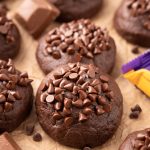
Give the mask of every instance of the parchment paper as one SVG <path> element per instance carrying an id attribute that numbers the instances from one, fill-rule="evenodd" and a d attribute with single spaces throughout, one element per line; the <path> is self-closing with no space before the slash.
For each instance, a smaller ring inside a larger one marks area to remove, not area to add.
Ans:
<path id="1" fill-rule="evenodd" d="M 124 112 L 121 124 L 116 133 L 108 142 L 101 147 L 94 148 L 97 150 L 118 150 L 119 146 L 126 136 L 133 131 L 146 128 L 146 127 L 150 127 L 150 111 L 149 113 L 150 103 L 149 99 L 137 89 L 120 75 L 120 66 L 124 63 L 137 56 L 131 53 L 132 45 L 128 43 L 119 36 L 116 32 L 113 26 L 113 16 L 121 1 L 122 0 L 103 0 L 104 4 L 102 9 L 96 17 L 91 20 L 102 27 L 106 27 L 110 30 L 110 35 L 114 38 L 117 46 L 117 52 L 116 65 L 114 70 L 112 74 L 116 80 L 120 87 L 124 98 Z M 54 141 L 45 134 L 38 123 L 36 117 L 35 110 L 34 107 L 31 114 L 25 122 L 20 125 L 21 126 L 11 133 L 15 140 L 23 150 L 73 150 L 72 148 L 66 147 L 61 145 Z M 19 28 L 22 38 L 22 44 L 20 52 L 17 58 L 14 60 L 16 67 L 22 71 L 28 71 L 30 78 L 34 79 L 33 86 L 35 94 L 41 81 L 44 77 L 44 75 L 38 66 L 35 57 L 35 53 L 38 41 L 39 40 L 35 40 L 16 22 Z M 25 136 L 25 125 L 30 122 L 32 122 L 36 124 L 35 128 L 35 132 L 40 132 L 43 138 L 42 142 L 35 142 L 32 140 L 32 136 Z M 136 104 L 138 104 L 142 107 L 143 111 L 141 114 L 139 119 L 135 120 L 131 120 L 128 116 L 130 112 L 130 108 Z M 16 9 L 23 0 L 6 0 L 7 4 L 10 9 L 9 17 L 14 18 L 14 13 Z M 47 30 L 59 24 L 54 23 L 49 26 Z M 141 53 L 144 51 L 141 47 Z"/>

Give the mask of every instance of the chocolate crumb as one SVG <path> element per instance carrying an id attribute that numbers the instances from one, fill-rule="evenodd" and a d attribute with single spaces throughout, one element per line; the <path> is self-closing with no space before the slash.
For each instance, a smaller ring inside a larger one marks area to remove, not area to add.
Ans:
<path id="1" fill-rule="evenodd" d="M 26 134 L 29 136 L 33 134 L 34 130 L 34 125 L 33 124 L 29 124 L 27 125 L 25 131 L 26 129 Z"/>
<path id="2" fill-rule="evenodd" d="M 129 116 L 131 120 L 132 119 L 138 119 L 140 112 L 138 111 L 135 111 L 131 112 Z"/>
<path id="3" fill-rule="evenodd" d="M 137 47 L 133 47 L 132 50 L 131 50 L 133 54 L 139 54 L 139 48 Z"/>
<path id="4" fill-rule="evenodd" d="M 38 142 L 42 141 L 42 137 L 40 133 L 35 133 L 33 136 L 33 140 L 36 142 Z"/>
<path id="5" fill-rule="evenodd" d="M 131 108 L 131 110 L 132 112 L 137 111 L 142 112 L 142 111 L 141 107 L 137 104 L 135 106 Z"/>
<path id="6" fill-rule="evenodd" d="M 83 150 L 93 150 L 89 147 L 84 147 Z"/>

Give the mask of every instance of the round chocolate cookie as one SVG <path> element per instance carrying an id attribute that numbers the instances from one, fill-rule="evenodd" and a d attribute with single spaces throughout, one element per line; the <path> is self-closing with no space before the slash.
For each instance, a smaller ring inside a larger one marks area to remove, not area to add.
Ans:
<path id="1" fill-rule="evenodd" d="M 123 107 L 122 100 L 122 96 L 120 90 L 114 80 L 110 76 L 106 74 L 101 70 L 93 65 L 88 65 L 77 63 L 69 63 L 58 68 L 52 71 L 41 83 L 37 92 L 36 103 L 36 109 L 38 118 L 40 123 L 42 127 L 49 136 L 60 143 L 69 146 L 77 148 L 91 147 L 91 148 L 96 146 L 101 145 L 107 141 L 115 132 L 119 125 L 121 120 Z"/>
<path id="2" fill-rule="evenodd" d="M 122 144 L 119 149 L 120 150 L 149 150 L 150 148 L 150 129 L 144 129 L 146 130 L 137 131 L 130 134 L 128 136 Z"/>
<path id="3" fill-rule="evenodd" d="M 17 55 L 20 48 L 20 34 L 17 27 L 13 22 L 13 21 L 8 19 L 6 16 L 6 11 L 4 7 L 2 6 L 0 6 L 0 59 L 6 59 L 15 57 Z"/>
<path id="4" fill-rule="evenodd" d="M 116 51 L 116 47 L 114 41 L 108 34 L 107 30 L 96 26 L 88 20 L 87 20 L 81 19 L 83 20 L 73 21 L 62 25 L 58 28 L 56 28 L 52 30 L 45 36 L 40 40 L 37 50 L 36 54 L 37 60 L 41 68 L 46 74 L 48 73 L 57 67 L 64 64 L 79 62 L 89 64 L 93 64 L 99 67 L 102 67 L 104 71 L 110 73 L 112 70 L 114 66 L 115 62 Z"/>
<path id="5" fill-rule="evenodd" d="M 32 107 L 33 99 L 33 90 L 31 84 L 32 80 L 28 78 L 28 74 L 26 73 L 22 73 L 15 68 L 11 60 L 9 59 L 8 61 L 4 61 L 0 60 L 0 133 L 7 131 L 9 132 L 13 130 L 20 125 L 22 121 L 26 118 L 30 111 Z"/>
<path id="6" fill-rule="evenodd" d="M 60 16 L 58 17 L 58 21 L 62 22 L 66 22 L 79 19 L 82 18 L 89 18 L 95 15 L 100 9 L 102 5 L 102 0 L 49 0 L 49 2 L 55 5 L 61 12 Z"/>
<path id="7" fill-rule="evenodd" d="M 141 46 L 150 47 L 150 8 L 150 1 L 148 0 L 124 0 L 116 13 L 114 20 L 115 27 L 119 34 L 128 41 Z"/>

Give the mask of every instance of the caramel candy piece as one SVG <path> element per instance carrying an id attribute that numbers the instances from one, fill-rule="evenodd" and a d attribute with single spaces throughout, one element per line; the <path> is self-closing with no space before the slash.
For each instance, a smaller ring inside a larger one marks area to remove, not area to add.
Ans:
<path id="1" fill-rule="evenodd" d="M 16 18 L 29 32 L 31 34 L 35 37 L 39 36 L 44 29 L 48 26 L 51 21 L 55 20 L 57 16 L 58 16 L 60 12 L 59 11 L 55 6 L 46 2 L 46 0 L 24 0 L 16 12 L 15 18 L 16 16 Z"/>
<path id="2" fill-rule="evenodd" d="M 21 150 L 21 149 L 12 138 L 6 131 L 5 133 L 0 136 L 0 150 Z"/>

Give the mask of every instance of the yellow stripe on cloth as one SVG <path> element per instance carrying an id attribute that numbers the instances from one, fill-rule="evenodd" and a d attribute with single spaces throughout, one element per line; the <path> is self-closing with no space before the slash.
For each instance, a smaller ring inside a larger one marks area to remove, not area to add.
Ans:
<path id="1" fill-rule="evenodd" d="M 145 69 L 141 69 L 136 71 L 133 70 L 125 74 L 124 73 L 124 77 L 134 84 L 135 85 L 141 90 L 148 96 L 150 97 L 150 71 L 149 71 Z"/>

